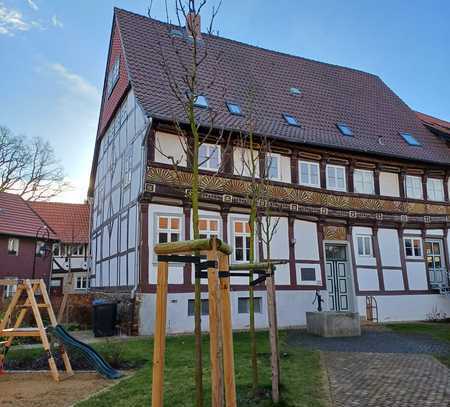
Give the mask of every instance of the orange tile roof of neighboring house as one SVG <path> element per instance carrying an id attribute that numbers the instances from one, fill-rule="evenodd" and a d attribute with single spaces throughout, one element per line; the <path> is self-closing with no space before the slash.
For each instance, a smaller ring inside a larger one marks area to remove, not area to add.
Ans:
<path id="1" fill-rule="evenodd" d="M 439 131 L 448 134 L 450 137 L 450 122 L 419 112 L 416 112 L 417 117 L 427 126 Z"/>
<path id="2" fill-rule="evenodd" d="M 47 227 L 49 231 L 49 238 L 53 240 L 57 240 L 57 236 L 49 226 L 36 212 L 30 205 L 30 203 L 24 200 L 18 195 L 8 193 L 4 192 L 0 192 L 0 234 L 19 236 L 35 237 L 39 230 L 39 237 L 44 237 L 44 228 Z"/>
<path id="3" fill-rule="evenodd" d="M 89 239 L 89 205 L 87 204 L 59 203 L 55 202 L 32 202 L 30 203 L 33 208 L 50 226 L 55 232 L 61 242 L 66 243 L 88 243 Z"/>

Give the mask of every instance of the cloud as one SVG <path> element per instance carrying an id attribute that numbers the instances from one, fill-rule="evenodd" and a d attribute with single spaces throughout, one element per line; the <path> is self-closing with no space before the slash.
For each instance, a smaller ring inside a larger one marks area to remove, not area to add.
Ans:
<path id="1" fill-rule="evenodd" d="M 0 2 L 0 34 L 8 35 L 13 36 L 16 31 L 27 31 L 31 28 L 31 24 L 26 21 L 20 11 L 13 9 L 9 9 Z"/>
<path id="2" fill-rule="evenodd" d="M 59 28 L 63 28 L 63 23 L 58 19 L 56 15 L 53 15 L 51 19 L 53 26 Z"/>
<path id="3" fill-rule="evenodd" d="M 86 97 L 97 103 L 100 101 L 100 92 L 97 87 L 93 85 L 83 77 L 77 74 L 72 72 L 62 64 L 58 63 L 52 63 L 48 65 L 51 72 L 55 73 L 64 86 L 72 93 L 76 94 L 80 96 Z"/>
<path id="4" fill-rule="evenodd" d="M 30 7 L 31 8 L 36 11 L 39 9 L 39 8 L 36 3 L 32 0 L 27 0 L 27 2 Z"/>

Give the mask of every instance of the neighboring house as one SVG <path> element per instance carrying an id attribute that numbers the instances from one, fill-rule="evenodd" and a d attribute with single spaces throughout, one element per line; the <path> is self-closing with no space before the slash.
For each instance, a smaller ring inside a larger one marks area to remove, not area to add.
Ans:
<path id="1" fill-rule="evenodd" d="M 320 288 L 326 300 L 325 309 L 358 312 L 365 318 L 367 297 L 376 297 L 380 321 L 423 320 L 435 309 L 450 314 L 450 297 L 445 294 L 448 286 L 449 246 L 448 232 L 450 211 L 449 192 L 450 152 L 444 135 L 433 131 L 377 76 L 356 70 L 313 61 L 248 45 L 216 36 L 202 34 L 202 41 L 210 56 L 202 67 L 201 81 L 217 77 L 217 88 L 211 87 L 201 98 L 204 105 L 216 113 L 215 127 L 237 133 L 246 126 L 248 88 L 255 89 L 252 115 L 255 134 L 268 137 L 272 142 L 271 192 L 274 209 L 280 218 L 278 230 L 271 249 L 272 258 L 289 260 L 288 264 L 276 270 L 279 326 L 305 325 L 305 312 L 313 310 L 314 291 Z M 172 43 L 179 41 L 181 55 L 189 39 L 185 31 L 176 30 L 164 23 L 115 8 L 89 192 L 92 203 L 91 243 L 93 260 L 93 286 L 102 290 L 140 292 L 140 332 L 147 335 L 153 331 L 156 279 L 156 258 L 152 249 L 157 242 L 188 239 L 193 235 L 188 193 L 191 185 L 190 160 L 182 149 L 173 121 L 179 109 L 162 66 L 161 51 L 176 72 L 178 57 L 174 55 Z M 232 262 L 248 261 L 248 204 L 244 196 L 251 180 L 236 169 L 242 166 L 240 148 L 232 142 L 220 145 L 222 150 L 214 165 L 201 169 L 201 184 L 204 188 L 201 199 L 200 227 L 202 235 L 217 235 L 233 247 Z M 180 265 L 171 265 L 169 276 L 168 328 L 170 332 L 191 331 L 194 325 L 192 306 L 194 297 L 192 272 Z M 231 296 L 234 328 L 245 328 L 248 324 L 248 294 L 246 277 L 232 281 Z M 264 286 L 257 286 L 256 325 L 267 327 L 267 304 Z M 177 176 L 168 155 L 181 159 Z M 204 119 L 205 106 L 196 108 L 196 113 Z M 229 162 L 218 170 L 220 158 Z M 258 258 L 265 257 L 258 244 Z"/>
<path id="2" fill-rule="evenodd" d="M 52 291 L 53 294 L 73 293 L 75 292 L 79 293 L 86 292 L 89 287 L 89 276 L 88 272 L 89 258 L 89 204 L 83 204 L 63 203 L 51 202 L 33 202 L 29 204 L 54 231 L 59 241 L 53 244 Z"/>
<path id="3" fill-rule="evenodd" d="M 0 192 L 0 278 L 43 278 L 48 285 L 51 274 L 52 256 L 52 245 L 58 239 L 53 231 L 39 216 L 26 201 L 19 196 L 10 193 Z M 11 296 L 15 289 L 12 285 L 4 290 L 2 295 Z M 0 286 L 0 294 L 3 291 Z"/>

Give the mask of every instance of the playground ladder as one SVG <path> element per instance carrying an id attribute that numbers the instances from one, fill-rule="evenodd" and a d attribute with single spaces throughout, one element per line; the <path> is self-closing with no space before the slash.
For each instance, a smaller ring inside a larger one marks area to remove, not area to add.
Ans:
<path id="1" fill-rule="evenodd" d="M 0 337 L 4 337 L 8 339 L 1 344 L 7 349 L 10 348 L 15 337 L 39 337 L 46 352 L 51 373 L 54 380 L 59 381 L 60 377 L 52 352 L 40 310 L 43 309 L 47 310 L 51 325 L 56 328 L 57 322 L 50 300 L 44 280 L 40 279 L 33 280 L 29 279 L 0 279 L 0 285 L 16 285 L 17 289 L 0 324 Z M 63 346 L 59 346 L 61 354 L 67 374 L 71 376 L 73 373 L 69 358 Z M 22 327 L 21 325 L 30 310 L 33 314 L 36 325 L 35 327 Z M 7 328 L 8 322 L 11 318 L 11 322 L 15 317 L 15 321 L 12 328 Z M 36 298 L 37 294 L 41 296 L 43 303 L 38 303 Z M 0 355 L 0 363 L 4 357 Z"/>

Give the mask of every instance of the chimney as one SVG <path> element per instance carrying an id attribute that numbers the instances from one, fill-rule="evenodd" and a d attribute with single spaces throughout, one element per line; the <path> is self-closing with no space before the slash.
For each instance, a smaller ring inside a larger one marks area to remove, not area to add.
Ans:
<path id="1" fill-rule="evenodd" d="M 200 14 L 198 14 L 194 12 L 189 12 L 186 17 L 186 28 L 189 35 L 189 36 L 193 37 L 197 39 L 201 39 L 201 19 Z"/>

